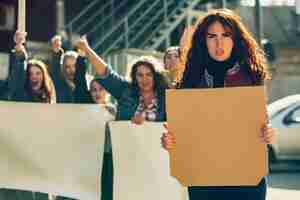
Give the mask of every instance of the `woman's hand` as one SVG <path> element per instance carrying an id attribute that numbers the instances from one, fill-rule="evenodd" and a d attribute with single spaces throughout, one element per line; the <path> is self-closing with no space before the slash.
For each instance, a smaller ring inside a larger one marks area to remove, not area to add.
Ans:
<path id="1" fill-rule="evenodd" d="M 162 137 L 161 138 L 161 143 L 163 148 L 167 150 L 170 150 L 174 148 L 176 143 L 174 135 L 169 131 L 167 123 L 165 123 L 164 126 L 166 130 L 166 132 L 164 132 Z"/>
<path id="2" fill-rule="evenodd" d="M 140 125 L 144 123 L 145 119 L 142 115 L 135 115 L 135 116 L 131 118 L 131 122 L 135 124 Z"/>
<path id="3" fill-rule="evenodd" d="M 79 49 L 77 50 L 82 51 L 86 54 L 89 52 L 90 48 L 89 44 L 87 40 L 86 36 L 82 36 L 76 43 L 75 46 Z"/>
<path id="4" fill-rule="evenodd" d="M 95 69 L 96 75 L 100 76 L 104 76 L 106 74 L 107 70 L 107 65 L 105 61 L 99 56 L 97 54 L 90 46 L 85 36 L 82 36 L 76 43 L 75 45 L 78 49 L 79 53 L 81 50 L 85 54 L 89 61 Z"/>
<path id="5" fill-rule="evenodd" d="M 260 138 L 261 136 L 261 141 L 267 144 L 274 144 L 276 140 L 276 129 L 272 128 L 271 125 L 272 124 L 267 124 L 263 125 L 263 126 L 261 130 L 261 133 Z"/>
<path id="6" fill-rule="evenodd" d="M 55 36 L 51 39 L 51 44 L 52 50 L 56 53 L 57 53 L 62 50 L 62 40 L 61 36 L 57 35 Z"/>
<path id="7" fill-rule="evenodd" d="M 24 32 L 17 30 L 14 36 L 15 46 L 16 53 L 17 52 L 23 52 L 25 50 L 24 43 L 26 42 L 26 38 L 27 34 L 28 33 Z"/>

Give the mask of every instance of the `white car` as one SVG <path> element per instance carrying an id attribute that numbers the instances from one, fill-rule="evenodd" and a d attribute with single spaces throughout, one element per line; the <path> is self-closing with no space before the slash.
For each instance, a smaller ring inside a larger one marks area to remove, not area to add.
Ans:
<path id="1" fill-rule="evenodd" d="M 273 127 L 277 129 L 276 144 L 269 146 L 269 160 L 272 162 L 279 160 L 300 160 L 300 95 L 291 95 L 278 100 L 268 105 L 267 109 L 268 109 L 269 118 Z"/>

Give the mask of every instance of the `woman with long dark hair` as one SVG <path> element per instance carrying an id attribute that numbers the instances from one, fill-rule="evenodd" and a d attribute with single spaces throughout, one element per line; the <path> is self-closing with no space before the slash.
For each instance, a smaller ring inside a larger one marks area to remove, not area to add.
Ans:
<path id="1" fill-rule="evenodd" d="M 239 16 L 227 9 L 215 10 L 210 12 L 204 17 L 200 18 L 194 29 L 190 39 L 183 48 L 187 50 L 187 55 L 183 58 L 185 65 L 185 69 L 180 84 L 179 88 L 218 88 L 240 86 L 248 86 L 263 85 L 265 80 L 269 79 L 269 74 L 267 70 L 266 60 L 263 52 L 252 36 L 242 23 Z M 188 188 L 190 200 L 225 200 L 229 199 L 244 200 L 265 200 L 266 196 L 266 182 L 264 177 L 261 182 L 256 186 L 208 187 L 197 186 Z M 264 143 L 272 143 L 274 140 L 275 130 L 267 124 L 263 124 L 261 138 Z M 167 129 L 162 138 L 162 145 L 167 150 L 175 148 L 175 139 L 173 134 Z"/>
<path id="2" fill-rule="evenodd" d="M 56 99 L 55 94 L 55 90 L 51 79 L 48 73 L 46 66 L 43 62 L 38 60 L 33 59 L 28 61 L 25 76 L 26 74 L 25 81 L 24 90 L 20 97 L 17 100 L 29 102 L 52 103 L 51 104 L 55 103 Z"/>
<path id="3" fill-rule="evenodd" d="M 168 86 L 162 74 L 157 70 L 157 66 L 159 63 L 154 57 L 140 57 L 132 66 L 130 76 L 131 81 L 127 80 L 109 67 L 90 47 L 86 39 L 81 37 L 76 46 L 83 51 L 87 56 L 90 62 L 95 67 L 97 81 L 101 84 L 100 85 L 118 101 L 116 120 L 131 120 L 135 123 L 140 124 L 144 121 L 163 121 L 166 119 L 165 110 L 165 90 Z"/>
<path id="4" fill-rule="evenodd" d="M 12 51 L 10 68 L 9 83 L 8 83 L 10 91 L 8 93 L 8 100 L 26 102 L 46 103 L 51 104 L 56 103 L 56 98 L 54 86 L 50 77 L 48 73 L 46 65 L 42 61 L 34 59 L 27 60 L 27 54 L 25 46 L 26 38 L 26 32 L 16 31 L 14 38 L 15 43 L 15 47 L 13 51 Z M 22 199 L 26 200 L 45 199 L 45 200 L 54 199 L 54 195 L 50 194 L 42 193 L 31 191 L 25 191 L 10 189 L 1 189 L 0 192 L 4 199 Z"/>
<path id="5" fill-rule="evenodd" d="M 130 80 L 127 79 L 116 72 L 100 57 L 91 48 L 85 38 L 81 38 L 77 43 L 77 47 L 85 53 L 88 59 L 95 69 L 96 74 L 95 79 L 110 95 L 116 99 L 118 103 L 117 107 L 116 120 L 130 120 L 136 124 L 141 124 L 145 121 L 163 121 L 166 119 L 165 104 L 165 91 L 168 87 L 163 75 L 159 72 L 158 67 L 159 63 L 154 57 L 141 57 L 135 61 L 131 67 Z M 102 199 L 113 199 L 112 194 L 112 186 L 113 182 L 112 177 L 113 173 L 112 168 L 112 155 L 107 155 L 104 162 L 109 163 L 103 170 L 107 170 L 107 173 L 104 177 L 102 186 L 105 186 L 102 196 Z"/>

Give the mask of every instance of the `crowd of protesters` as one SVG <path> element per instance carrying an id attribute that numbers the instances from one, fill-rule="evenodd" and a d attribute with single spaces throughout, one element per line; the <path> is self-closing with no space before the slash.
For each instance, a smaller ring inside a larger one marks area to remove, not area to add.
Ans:
<path id="1" fill-rule="evenodd" d="M 59 103 L 76 103 L 105 104 L 111 113 L 115 114 L 116 120 L 129 120 L 136 124 L 141 124 L 145 121 L 166 121 L 166 113 L 165 90 L 172 88 L 209 88 L 231 86 L 254 85 L 262 85 L 264 80 L 268 78 L 264 54 L 252 37 L 242 24 L 236 14 L 229 10 L 216 10 L 200 20 L 193 30 L 191 34 L 185 34 L 185 48 L 175 46 L 167 49 L 163 58 L 164 70 L 160 67 L 160 63 L 156 58 L 148 56 L 140 57 L 131 65 L 130 81 L 115 71 L 91 48 L 86 38 L 82 37 L 75 44 L 76 50 L 63 50 L 60 36 L 54 36 L 51 40 L 51 55 L 47 65 L 42 60 L 29 59 L 24 45 L 26 41 L 26 33 L 18 31 L 14 35 L 15 46 L 11 53 L 10 59 L 9 76 L 7 80 L 7 87 L 2 87 L 0 92 L 1 100 L 6 100 L 22 102 L 35 102 L 52 104 Z M 214 199 L 218 200 L 223 198 L 232 199 L 239 191 L 246 190 L 258 196 L 256 199 L 265 199 L 265 181 L 249 190 L 241 187 L 236 187 L 229 193 L 214 187 L 204 191 L 201 187 L 189 188 L 190 199 Z M 112 199 L 112 179 L 113 173 L 111 149 L 105 150 L 102 180 L 103 199 Z M 8 190 L 2 191 L 11 196 L 15 195 L 14 199 L 69 199 L 62 197 L 56 197 L 52 195 L 41 195 L 41 198 L 37 198 L 38 194 L 31 192 Z M 168 130 L 163 136 L 162 141 L 163 147 L 168 150 L 175 147 L 175 138 Z M 274 135 L 274 130 L 265 124 L 261 135 L 265 143 L 272 143 Z M 95 77 L 87 73 L 89 64 L 94 68 Z M 116 100 L 116 109 L 109 102 L 108 94 Z M 219 198 L 211 197 L 215 194 L 219 194 Z M 237 77 L 239 82 L 235 82 Z"/>
<path id="2" fill-rule="evenodd" d="M 9 69 L 9 75 L 7 80 L 6 87 L 1 87 L 1 100 L 6 100 L 20 102 L 45 103 L 49 104 L 62 103 L 76 103 L 99 104 L 103 105 L 111 114 L 115 115 L 115 108 L 113 104 L 109 103 L 109 95 L 106 91 L 92 75 L 87 74 L 88 64 L 84 55 L 72 50 L 64 51 L 62 47 L 61 38 L 58 36 L 54 36 L 51 41 L 51 53 L 49 62 L 36 59 L 30 59 L 25 47 L 26 39 L 26 32 L 15 31 L 14 40 L 15 44 L 10 56 Z M 34 192 L 16 190 L 0 189 L 0 196 L 6 199 L 39 200 L 68 200 L 69 198 Z M 111 158 L 111 153 L 109 136 L 107 132 L 106 137 L 106 144 L 105 157 Z M 107 160 L 104 164 L 104 168 L 103 173 L 108 177 L 106 174 L 110 174 L 112 170 Z"/>
<path id="3" fill-rule="evenodd" d="M 133 123 L 140 124 L 146 121 L 166 121 L 165 102 L 165 89 L 169 88 L 170 83 L 165 75 L 167 75 L 157 69 L 163 69 L 162 65 L 156 58 L 149 56 L 141 57 L 134 62 L 131 73 L 130 82 L 113 70 L 99 57 L 92 51 L 86 39 L 82 38 L 77 41 L 74 47 L 77 50 L 64 50 L 62 47 L 62 41 L 60 36 L 56 35 L 50 40 L 51 46 L 51 50 L 48 61 L 37 59 L 29 58 L 26 48 L 26 32 L 16 31 L 14 38 L 14 47 L 11 52 L 9 66 L 9 75 L 7 80 L 6 87 L 2 87 L 0 92 L 2 101 L 8 101 L 25 102 L 54 104 L 58 103 L 89 104 L 99 104 L 104 105 L 110 113 L 116 116 L 116 120 L 131 120 Z M 109 131 L 106 131 L 105 149 L 102 176 L 102 199 L 112 199 L 113 175 L 112 156 Z M 0 195 L 5 199 L 44 200 L 68 200 L 69 198 L 35 192 L 5 189 L 0 189 Z M 96 69 L 96 76 L 86 73 L 90 64 L 94 65 Z M 117 102 L 117 107 L 110 102 L 110 94 Z M 168 58 L 163 60 L 173 60 Z M 99 65 L 104 69 L 99 69 Z M 127 103 L 131 102 L 132 106 Z M 110 75 L 106 75 L 109 71 Z"/>

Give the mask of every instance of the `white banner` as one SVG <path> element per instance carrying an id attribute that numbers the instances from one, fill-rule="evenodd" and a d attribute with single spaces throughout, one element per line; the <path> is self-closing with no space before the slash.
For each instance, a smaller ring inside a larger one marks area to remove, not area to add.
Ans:
<path id="1" fill-rule="evenodd" d="M 6 80 L 8 78 L 9 70 L 9 54 L 4 53 L 0 53 L 0 80 Z"/>
<path id="2" fill-rule="evenodd" d="M 84 105 L 58 104 L 56 105 L 32 103 L 26 103 L 0 102 L 1 119 L 0 134 L 0 188 L 6 188 L 37 191 L 79 199 L 90 200 L 95 200 L 100 198 L 101 178 L 104 144 L 105 122 L 113 118 L 104 108 L 97 105 Z"/>
<path id="3" fill-rule="evenodd" d="M 186 189 L 180 185 L 176 179 L 170 176 L 169 157 L 167 152 L 161 146 L 160 138 L 163 132 L 163 128 L 162 123 L 151 123 L 147 122 L 142 125 L 135 125 L 130 122 L 110 122 L 109 126 L 111 131 L 113 154 L 114 176 L 114 184 L 113 193 L 114 200 L 164 200 L 168 199 L 175 200 L 184 200 L 188 199 Z"/>

